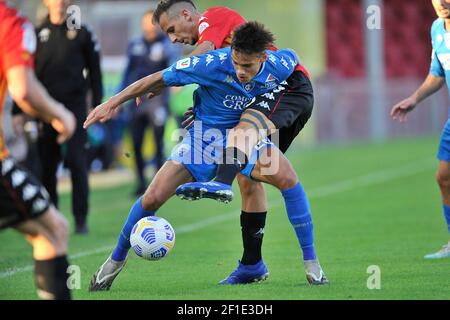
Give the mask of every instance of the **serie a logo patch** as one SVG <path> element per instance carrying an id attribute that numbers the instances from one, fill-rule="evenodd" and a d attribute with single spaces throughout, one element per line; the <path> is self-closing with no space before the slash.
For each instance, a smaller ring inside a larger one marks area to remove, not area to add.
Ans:
<path id="1" fill-rule="evenodd" d="M 185 69 L 189 67 L 190 67 L 191 63 L 191 59 L 189 58 L 185 58 L 187 59 L 180 60 L 177 62 L 176 69 L 180 70 L 181 69 Z"/>

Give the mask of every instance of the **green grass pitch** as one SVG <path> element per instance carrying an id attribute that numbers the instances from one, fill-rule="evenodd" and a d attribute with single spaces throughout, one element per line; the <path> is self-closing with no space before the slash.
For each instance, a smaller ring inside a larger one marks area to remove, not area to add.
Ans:
<path id="1" fill-rule="evenodd" d="M 331 283 L 328 287 L 311 287 L 306 284 L 299 246 L 293 230 L 287 218 L 280 193 L 268 186 L 269 211 L 263 247 L 264 260 L 270 271 L 270 278 L 262 283 L 243 286 L 220 286 L 216 283 L 233 271 L 242 252 L 239 222 L 239 199 L 226 206 L 209 200 L 193 203 L 173 199 L 159 211 L 159 215 L 169 220 L 176 230 L 176 243 L 173 253 L 162 261 L 151 262 L 140 259 L 132 251 L 126 268 L 118 277 L 110 292 L 88 293 L 87 288 L 91 275 L 109 254 L 133 201 L 130 196 L 133 186 L 129 185 L 107 190 L 92 191 L 90 221 L 91 233 L 88 237 L 70 236 L 71 263 L 81 268 L 81 289 L 72 291 L 74 299 L 220 299 L 302 299 L 448 299 L 450 295 L 450 260 L 426 261 L 422 255 L 437 250 L 449 239 L 441 208 L 439 192 L 435 182 L 437 137 L 431 137 L 378 144 L 363 144 L 302 149 L 289 154 L 310 198 L 315 229 L 316 249 L 322 265 Z M 18 233 L 8 230 L 0 234 L 0 299 L 36 299 L 32 270 L 31 249 Z M 367 283 L 369 276 L 367 268 L 374 265 L 381 269 L 381 290 L 368 290 Z M 63 195 L 61 209 L 67 216 L 70 208 L 69 195 Z"/>

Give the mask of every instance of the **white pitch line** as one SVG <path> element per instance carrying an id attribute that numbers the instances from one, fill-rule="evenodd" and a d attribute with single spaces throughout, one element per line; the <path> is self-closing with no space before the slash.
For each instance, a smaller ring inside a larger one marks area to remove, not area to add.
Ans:
<path id="1" fill-rule="evenodd" d="M 373 172 L 365 175 L 315 188 L 307 191 L 308 196 L 310 199 L 323 197 L 347 191 L 370 186 L 421 173 L 436 167 L 436 160 L 426 159 L 397 167 Z M 176 228 L 176 233 L 181 234 L 193 232 L 209 226 L 237 218 L 236 209 L 220 215 L 211 217 L 198 222 L 182 226 Z M 80 252 L 70 256 L 70 260 L 74 260 L 80 258 L 110 251 L 115 247 L 111 246 L 106 246 L 93 250 Z M 0 273 L 0 279 L 7 278 L 16 274 L 33 271 L 34 266 L 32 265 L 22 267 L 9 269 Z M 283 201 L 280 199 L 268 202 L 268 208 L 274 208 L 282 205 Z"/>

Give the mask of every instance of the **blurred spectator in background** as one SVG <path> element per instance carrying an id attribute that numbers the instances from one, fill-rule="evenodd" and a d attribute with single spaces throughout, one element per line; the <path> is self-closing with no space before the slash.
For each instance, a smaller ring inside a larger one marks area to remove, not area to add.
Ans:
<path id="1" fill-rule="evenodd" d="M 10 150 L 12 156 L 18 163 L 26 168 L 37 177 L 40 177 L 41 171 L 37 144 L 38 134 L 38 130 L 37 119 L 25 114 L 19 106 L 7 97 L 4 107 L 5 112 L 3 121 L 5 130 L 4 132 L 6 144 Z"/>
<path id="2" fill-rule="evenodd" d="M 58 141 L 62 143 L 73 134 L 75 127 L 75 118 L 63 105 L 51 98 L 36 79 L 32 69 L 34 64 L 33 57 L 36 46 L 36 40 L 33 27 L 28 20 L 6 5 L 5 1 L 0 0 L 0 181 L 0 231 L 9 228 L 14 228 L 25 236 L 27 240 L 33 247 L 34 269 L 34 277 L 38 294 L 42 299 L 61 300 L 71 300 L 71 294 L 68 284 L 67 236 L 67 222 L 63 215 L 57 211 L 50 201 L 47 192 L 29 171 L 17 164 L 13 157 L 9 153 L 4 140 L 2 124 L 3 120 L 3 105 L 7 89 L 11 96 L 26 113 L 39 118 L 49 123 L 59 132 Z"/>
<path id="3" fill-rule="evenodd" d="M 88 232 L 87 222 L 89 195 L 87 149 L 87 134 L 82 125 L 87 115 L 87 97 L 88 89 L 92 89 L 92 98 L 91 107 L 101 103 L 103 93 L 99 49 L 96 39 L 90 30 L 82 24 L 73 26 L 73 21 L 68 21 L 68 8 L 71 3 L 71 0 L 44 0 L 43 2 L 49 12 L 47 19 L 36 29 L 38 40 L 36 55 L 36 75 L 53 97 L 67 106 L 74 114 L 77 119 L 77 127 L 74 135 L 62 148 L 57 142 L 57 133 L 50 125 L 42 124 L 38 144 L 41 163 L 42 182 L 50 194 L 53 204 L 58 205 L 57 184 L 57 171 L 59 163 L 63 159 L 71 174 L 72 188 L 72 210 L 75 220 L 76 234 L 84 234 Z"/>
<path id="4" fill-rule="evenodd" d="M 140 79 L 170 66 L 180 57 L 181 49 L 173 44 L 169 40 L 152 21 L 153 15 L 153 10 L 149 10 L 142 16 L 142 35 L 133 39 L 129 42 L 127 53 L 128 57 L 128 62 L 119 91 L 121 91 L 131 84 Z M 135 159 L 136 172 L 138 180 L 136 189 L 134 193 L 138 196 L 144 193 L 148 184 L 145 177 L 145 168 L 146 164 L 144 159 L 142 150 L 146 128 L 151 126 L 154 131 L 156 150 L 154 161 L 156 167 L 156 171 L 159 170 L 165 161 L 164 152 L 164 134 L 165 124 L 169 115 L 169 90 L 162 95 L 151 99 L 144 99 L 142 103 L 138 108 L 134 101 L 129 105 L 130 121 L 130 131 L 132 136 Z"/>

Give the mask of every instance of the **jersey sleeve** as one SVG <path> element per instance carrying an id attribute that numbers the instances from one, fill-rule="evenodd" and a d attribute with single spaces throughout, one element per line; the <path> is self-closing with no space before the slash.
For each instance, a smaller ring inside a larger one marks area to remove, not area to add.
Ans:
<path id="1" fill-rule="evenodd" d="M 26 66 L 32 68 L 34 67 L 34 60 L 33 56 L 36 50 L 37 41 L 36 40 L 35 30 L 32 24 L 28 21 L 22 18 L 14 17 L 10 24 L 9 22 L 3 39 L 1 39 L 3 67 L 5 71 L 13 67 L 20 65 Z"/>
<path id="2" fill-rule="evenodd" d="M 213 74 L 214 69 L 210 68 L 206 68 L 205 63 L 206 57 L 203 55 L 198 57 L 196 56 L 186 58 L 178 61 L 168 68 L 163 71 L 163 79 L 166 86 L 184 86 L 190 84 L 196 84 L 206 86 L 211 83 L 211 78 L 210 74 Z"/>
<path id="3" fill-rule="evenodd" d="M 439 18 L 433 24 L 431 28 L 431 37 L 432 51 L 430 69 L 430 74 L 436 77 L 445 77 L 445 71 L 440 62 L 437 54 L 435 48 L 435 34 L 440 22 Z"/>
<path id="4" fill-rule="evenodd" d="M 291 49 L 283 49 L 285 50 L 280 50 L 275 53 L 277 59 L 273 59 L 273 57 L 269 56 L 269 59 L 275 66 L 277 77 L 280 81 L 284 81 L 288 79 L 291 74 L 295 71 L 297 66 L 299 63 L 299 59 L 295 51 Z"/>
<path id="5" fill-rule="evenodd" d="M 236 12 L 229 10 L 222 9 L 220 10 L 217 9 L 210 13 L 205 14 L 206 19 L 200 22 L 198 26 L 198 31 L 199 39 L 197 44 L 199 45 L 205 42 L 205 41 L 209 41 L 213 43 L 216 50 L 224 47 L 224 43 L 231 42 L 231 36 L 233 32 L 237 27 L 245 22 L 244 18 L 242 17 Z"/>
<path id="6" fill-rule="evenodd" d="M 430 74 L 436 77 L 445 77 L 445 72 L 440 62 L 434 49 L 433 49 L 432 53 L 430 69 Z"/>
<path id="7" fill-rule="evenodd" d="M 221 25 L 218 23 L 211 24 L 211 26 L 209 22 L 203 22 L 199 25 L 199 36 L 198 45 L 199 45 L 207 41 L 214 43 L 215 49 L 221 48 L 223 43 L 225 39 L 229 36 L 230 32 L 229 28 L 227 26 Z"/>

